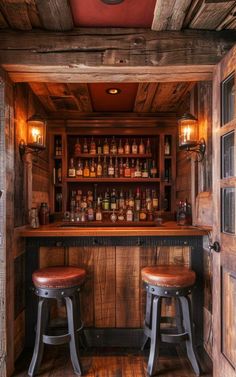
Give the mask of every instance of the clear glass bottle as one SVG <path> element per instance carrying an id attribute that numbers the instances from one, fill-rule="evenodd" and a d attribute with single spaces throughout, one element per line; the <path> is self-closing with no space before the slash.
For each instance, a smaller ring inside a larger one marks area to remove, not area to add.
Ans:
<path id="1" fill-rule="evenodd" d="M 131 207 L 128 207 L 127 211 L 126 212 L 126 221 L 133 221 L 133 211 Z"/>
<path id="2" fill-rule="evenodd" d="M 172 153 L 171 152 L 170 140 L 169 136 L 166 135 L 165 137 L 164 148 L 164 153 L 167 157 L 168 156 Z"/>
<path id="3" fill-rule="evenodd" d="M 69 166 L 68 171 L 68 177 L 72 177 L 71 178 L 76 176 L 76 172 L 74 162 L 74 158 L 70 158 Z"/>
<path id="4" fill-rule="evenodd" d="M 100 205 L 98 205 L 96 210 L 96 214 L 95 217 L 96 221 L 102 221 L 102 217 L 103 218 L 101 209 Z"/>
<path id="5" fill-rule="evenodd" d="M 117 221 L 117 216 L 114 209 L 113 210 L 113 211 L 111 215 L 110 216 L 111 221 L 114 223 Z"/>
<path id="6" fill-rule="evenodd" d="M 141 207 L 141 201 L 140 190 L 141 189 L 137 188 L 136 193 L 134 207 L 136 211 L 140 211 Z"/>

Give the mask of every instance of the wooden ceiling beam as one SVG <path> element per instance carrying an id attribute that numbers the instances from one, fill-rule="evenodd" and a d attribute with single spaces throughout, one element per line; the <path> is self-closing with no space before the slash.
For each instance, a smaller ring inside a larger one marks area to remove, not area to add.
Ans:
<path id="1" fill-rule="evenodd" d="M 191 3 L 191 0 L 181 0 L 183 1 L 175 0 L 167 0 L 165 1 L 161 0 L 157 0 L 154 12 L 154 16 L 152 26 L 152 30 L 160 31 L 163 30 L 181 30 L 187 11 Z"/>
<path id="2" fill-rule="evenodd" d="M 150 112 L 151 105 L 157 89 L 158 84 L 156 83 L 141 83 L 139 85 L 135 101 L 134 108 L 134 112 Z"/>
<path id="3" fill-rule="evenodd" d="M 28 7 L 26 1 L 22 0 L 23 1 L 1 0 L 0 3 L 0 9 L 4 17 L 7 21 L 10 26 L 14 29 L 25 30 L 30 30 L 32 29 L 32 25 L 29 16 L 28 11 Z"/>
<path id="4" fill-rule="evenodd" d="M 40 0 L 36 0 L 37 7 L 42 21 L 43 25 L 47 30 L 62 31 L 72 30 L 74 26 L 71 11 L 69 4 L 67 0 L 50 0 L 44 1 Z"/>

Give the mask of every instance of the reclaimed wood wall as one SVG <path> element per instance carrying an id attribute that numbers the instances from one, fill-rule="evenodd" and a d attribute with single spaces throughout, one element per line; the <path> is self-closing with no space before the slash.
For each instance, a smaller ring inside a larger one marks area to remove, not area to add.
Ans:
<path id="1" fill-rule="evenodd" d="M 141 328 L 143 325 L 145 305 L 145 291 L 143 287 L 140 274 L 142 267 L 160 264 L 176 264 L 189 266 L 190 262 L 190 252 L 189 247 L 116 247 L 90 247 L 50 248 L 44 247 L 40 249 L 40 267 L 56 265 L 70 265 L 82 267 L 86 269 L 88 276 L 81 295 L 83 319 L 86 327 L 107 328 Z M 173 315 L 174 311 L 174 306 L 170 300 L 166 300 L 165 305 L 163 305 L 163 315 Z M 63 315 L 61 308 L 59 313 Z"/>
<path id="2" fill-rule="evenodd" d="M 44 111 L 41 105 L 27 84 L 16 84 L 14 90 L 15 148 L 14 207 L 14 221 L 15 231 L 13 240 L 14 260 L 14 292 L 12 305 L 14 309 L 14 359 L 18 358 L 24 347 L 25 297 L 24 285 L 25 283 L 25 246 L 24 241 L 17 236 L 17 227 L 24 225 L 28 223 L 28 209 L 34 206 L 38 207 L 42 201 L 49 202 L 48 193 L 49 176 L 48 167 L 48 154 L 45 152 L 40 155 L 36 161 L 31 154 L 25 155 L 21 161 L 19 150 L 19 143 L 21 139 L 26 140 L 27 132 L 27 119 L 32 115 L 39 112 L 44 115 Z"/>

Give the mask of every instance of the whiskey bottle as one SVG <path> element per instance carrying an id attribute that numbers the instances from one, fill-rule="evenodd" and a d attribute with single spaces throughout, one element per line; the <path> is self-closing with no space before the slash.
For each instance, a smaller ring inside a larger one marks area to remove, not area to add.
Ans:
<path id="1" fill-rule="evenodd" d="M 152 201 L 150 193 L 150 191 L 148 188 L 146 191 L 146 206 L 147 212 L 152 211 Z"/>
<path id="2" fill-rule="evenodd" d="M 119 168 L 117 156 L 115 160 L 114 174 L 115 178 L 118 178 L 119 176 Z"/>
<path id="3" fill-rule="evenodd" d="M 134 178 L 135 176 L 135 161 L 133 158 L 131 162 L 130 174 L 131 178 Z"/>
<path id="4" fill-rule="evenodd" d="M 79 156 L 81 153 L 81 145 L 79 139 L 80 138 L 77 138 L 76 143 L 74 149 L 74 154 L 75 156 Z"/>
<path id="5" fill-rule="evenodd" d="M 135 211 L 140 211 L 141 207 L 141 203 L 140 190 L 138 187 L 136 191 L 135 201 L 134 205 Z"/>
<path id="6" fill-rule="evenodd" d="M 83 171 L 83 176 L 85 177 L 89 177 L 90 175 L 90 171 L 88 163 L 88 159 L 87 161 L 86 159 L 85 164 Z"/>
<path id="7" fill-rule="evenodd" d="M 139 213 L 139 217 L 140 221 L 146 221 L 147 217 L 146 206 L 145 207 L 146 202 L 145 204 L 145 199 L 142 199 L 141 208 L 140 212 Z"/>
<path id="8" fill-rule="evenodd" d="M 108 189 L 105 193 L 102 203 L 102 206 L 104 211 L 108 211 L 110 208 L 110 197 Z"/>
<path id="9" fill-rule="evenodd" d="M 90 149 L 89 153 L 92 155 L 95 155 L 96 153 L 96 144 L 93 137 L 92 137 L 90 145 Z"/>
<path id="10" fill-rule="evenodd" d="M 97 148 L 97 152 L 99 155 L 102 154 L 102 149 L 101 140 L 99 139 Z"/>
<path id="11" fill-rule="evenodd" d="M 105 155 L 109 155 L 109 145 L 106 137 L 104 144 L 103 145 L 103 154 Z"/>
<path id="12" fill-rule="evenodd" d="M 114 166 L 112 162 L 112 158 L 110 156 L 110 162 L 108 168 L 108 177 L 114 177 Z"/>
<path id="13" fill-rule="evenodd" d="M 124 176 L 124 171 L 123 158 L 120 159 L 119 170 L 119 176 L 122 177 Z"/>
<path id="14" fill-rule="evenodd" d="M 126 212 L 126 221 L 133 221 L 133 211 L 131 207 L 128 207 L 127 211 Z"/>
<path id="15" fill-rule="evenodd" d="M 115 137 L 113 136 L 111 144 L 110 153 L 114 155 L 118 154 L 117 153 L 117 147 L 115 139 Z"/>
<path id="16" fill-rule="evenodd" d="M 120 209 L 124 209 L 125 205 L 125 201 L 124 197 L 123 190 L 120 191 L 119 200 L 119 207 Z"/>
<path id="17" fill-rule="evenodd" d="M 106 157 L 104 157 L 103 166 L 103 170 L 102 168 L 103 172 L 103 177 L 107 177 L 108 175 L 108 168 L 107 164 Z"/>
<path id="18" fill-rule="evenodd" d="M 131 177 L 131 171 L 129 165 L 129 161 L 127 157 L 126 162 L 126 163 L 124 171 L 124 177 L 129 178 Z"/>
<path id="19" fill-rule="evenodd" d="M 98 205 L 96 211 L 95 217 L 96 221 L 102 221 L 102 213 L 100 205 Z"/>
<path id="20" fill-rule="evenodd" d="M 142 176 L 141 167 L 140 169 L 139 159 L 137 159 L 135 169 L 134 177 L 136 178 L 140 178 Z"/>
<path id="21" fill-rule="evenodd" d="M 78 160 L 76 170 L 76 177 L 82 177 L 83 175 L 83 166 L 81 160 Z"/>
<path id="22" fill-rule="evenodd" d="M 122 144 L 122 140 L 120 138 L 119 142 L 118 151 L 119 156 L 120 155 L 124 154 L 124 149 Z"/>
<path id="23" fill-rule="evenodd" d="M 147 154 L 151 154 L 151 148 L 150 144 L 150 140 L 148 137 L 146 148 L 146 152 Z"/>
<path id="24" fill-rule="evenodd" d="M 133 209 L 134 207 L 134 198 L 132 192 L 132 190 L 129 190 L 129 193 L 128 206 Z"/>
<path id="25" fill-rule="evenodd" d="M 152 163 L 150 171 L 151 178 L 156 178 L 157 174 L 157 169 L 155 160 L 153 160 Z"/>
<path id="26" fill-rule="evenodd" d="M 111 194 L 111 198 L 110 201 L 111 199 L 110 206 L 111 210 L 116 210 L 117 208 L 116 193 L 116 191 L 114 187 Z"/>
<path id="27" fill-rule="evenodd" d="M 110 214 L 110 219 L 114 224 L 117 220 L 117 216 L 114 209 L 113 210 L 113 211 L 111 215 Z"/>
<path id="28" fill-rule="evenodd" d="M 83 153 L 88 153 L 88 147 L 87 140 L 85 137 L 83 145 Z"/>
<path id="29" fill-rule="evenodd" d="M 68 172 L 68 177 L 72 177 L 71 178 L 76 176 L 76 172 L 74 164 L 74 158 L 70 158 L 70 160 Z"/>
<path id="30" fill-rule="evenodd" d="M 98 160 L 96 172 L 97 177 L 102 177 L 102 172 L 103 170 L 100 157 L 99 155 Z"/>
<path id="31" fill-rule="evenodd" d="M 135 139 L 133 140 L 132 149 L 132 154 L 137 154 L 138 152 L 138 147 Z"/>
<path id="32" fill-rule="evenodd" d="M 142 138 L 141 139 L 139 146 L 139 154 L 142 154 L 140 155 L 145 154 L 145 148 Z"/>
<path id="33" fill-rule="evenodd" d="M 171 151 L 170 140 L 169 136 L 165 136 L 164 149 L 164 154 L 167 155 L 167 156 L 171 154 Z"/>
<path id="34" fill-rule="evenodd" d="M 62 165 L 60 160 L 58 163 L 56 178 L 56 183 L 59 183 L 59 185 L 62 181 Z"/>
<path id="35" fill-rule="evenodd" d="M 124 154 L 130 154 L 130 146 L 127 138 L 124 146 Z"/>
<path id="36" fill-rule="evenodd" d="M 143 167 L 142 174 L 142 178 L 148 178 L 149 176 L 149 174 L 147 166 L 147 162 L 144 162 Z"/>
<path id="37" fill-rule="evenodd" d="M 90 176 L 91 178 L 95 178 L 96 176 L 96 167 L 95 162 L 93 157 L 90 167 Z"/>
<path id="38" fill-rule="evenodd" d="M 156 190 L 152 190 L 152 206 L 155 212 L 158 208 L 158 198 Z"/>

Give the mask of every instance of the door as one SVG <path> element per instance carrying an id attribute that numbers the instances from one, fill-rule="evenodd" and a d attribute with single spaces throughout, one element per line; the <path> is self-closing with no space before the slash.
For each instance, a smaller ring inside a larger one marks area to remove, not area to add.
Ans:
<path id="1" fill-rule="evenodd" d="M 236 109 L 235 111 L 236 99 L 235 87 L 236 79 L 236 45 L 216 67 L 213 80 L 213 203 L 214 207 L 213 232 L 213 240 L 219 242 L 221 248 L 220 252 L 214 252 L 213 261 L 213 363 L 214 377 L 236 377 L 236 223 L 236 130 Z"/>

